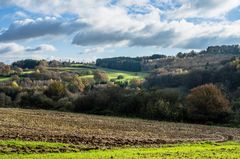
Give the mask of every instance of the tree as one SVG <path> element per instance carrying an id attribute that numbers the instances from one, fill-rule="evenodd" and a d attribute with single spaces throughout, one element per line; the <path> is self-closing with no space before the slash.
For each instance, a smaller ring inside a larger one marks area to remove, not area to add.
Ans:
<path id="1" fill-rule="evenodd" d="M 11 73 L 11 66 L 7 65 L 3 65 L 2 67 L 1 65 L 0 71 L 1 75 L 7 76 L 8 75 Z"/>
<path id="2" fill-rule="evenodd" d="M 48 88 L 45 92 L 46 96 L 47 96 L 53 99 L 57 100 L 65 96 L 66 95 L 66 91 L 65 86 L 62 82 L 58 81 L 53 82 L 52 84 L 50 84 Z"/>
<path id="3" fill-rule="evenodd" d="M 100 83 L 106 83 L 108 80 L 108 76 L 106 72 L 102 71 L 95 71 L 94 74 L 94 78 L 95 82 L 99 84 Z"/>
<path id="4" fill-rule="evenodd" d="M 52 67 L 57 67 L 62 65 L 60 61 L 54 60 L 53 60 L 49 62 L 49 66 Z"/>
<path id="5" fill-rule="evenodd" d="M 73 93 L 82 92 L 84 91 L 85 86 L 81 79 L 77 76 L 75 76 L 71 79 L 73 80 L 69 83 L 68 88 L 68 90 Z"/>
<path id="6" fill-rule="evenodd" d="M 46 67 L 48 67 L 48 62 L 46 60 L 42 60 L 40 61 L 39 62 L 39 66 Z"/>
<path id="7" fill-rule="evenodd" d="M 14 68 L 14 69 L 17 75 L 21 75 L 23 73 L 23 69 L 19 67 L 18 67 Z"/>
<path id="8" fill-rule="evenodd" d="M 12 81 L 14 82 L 11 82 L 11 87 L 14 88 L 19 88 L 19 86 L 17 82 L 16 81 Z"/>
<path id="9" fill-rule="evenodd" d="M 130 80 L 130 84 L 129 82 L 131 88 L 137 88 L 141 86 L 142 82 L 142 80 L 138 79 L 134 79 Z"/>
<path id="10" fill-rule="evenodd" d="M 12 75 L 11 78 L 12 81 L 19 81 L 20 79 L 21 78 L 17 75 Z"/>
<path id="11" fill-rule="evenodd" d="M 24 60 L 23 60 L 15 62 L 11 65 L 14 67 L 19 67 L 24 69 L 28 68 L 29 69 L 34 69 L 37 65 L 38 67 L 39 61 L 38 60 L 28 59 Z"/>
<path id="12" fill-rule="evenodd" d="M 4 93 L 0 93 L 0 107 L 11 106 L 12 100 L 10 99 L 12 98 L 8 96 Z"/>
<path id="13" fill-rule="evenodd" d="M 222 93 L 220 89 L 216 86 L 212 84 L 206 84 L 192 89 L 190 93 L 187 97 L 187 107 L 188 105 L 187 111 L 191 120 L 201 122 L 213 121 L 214 122 L 221 122 L 225 120 L 230 109 L 230 104 L 229 102 Z"/>

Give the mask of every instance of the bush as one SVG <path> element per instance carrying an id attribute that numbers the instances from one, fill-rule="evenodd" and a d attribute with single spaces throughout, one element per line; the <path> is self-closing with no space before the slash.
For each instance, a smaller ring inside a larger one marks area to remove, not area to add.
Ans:
<path id="1" fill-rule="evenodd" d="M 220 89 L 216 86 L 212 84 L 207 84 L 192 89 L 190 93 L 186 98 L 187 102 L 187 109 L 190 121 L 205 122 L 224 122 L 228 116 L 229 111 L 230 109 L 230 105 L 229 101 L 225 98 Z"/>
<path id="2" fill-rule="evenodd" d="M 123 75 L 119 75 L 118 74 L 117 79 L 121 80 L 119 79 L 124 79 L 124 76 Z"/>

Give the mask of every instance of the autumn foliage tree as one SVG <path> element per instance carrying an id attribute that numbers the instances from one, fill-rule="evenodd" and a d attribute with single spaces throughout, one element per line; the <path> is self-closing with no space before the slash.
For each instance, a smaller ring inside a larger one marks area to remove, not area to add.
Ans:
<path id="1" fill-rule="evenodd" d="M 95 71 L 94 74 L 94 78 L 95 82 L 99 84 L 100 83 L 106 83 L 108 80 L 109 79 L 107 73 L 103 71 Z"/>
<path id="2" fill-rule="evenodd" d="M 62 82 L 58 81 L 55 81 L 51 84 L 50 84 L 48 88 L 45 92 L 45 94 L 46 96 L 55 100 L 57 100 L 65 96 L 66 95 L 66 91 L 65 86 Z"/>
<path id="3" fill-rule="evenodd" d="M 190 93 L 187 97 L 187 111 L 190 119 L 194 121 L 203 122 L 221 122 L 225 121 L 227 116 L 230 109 L 230 103 L 222 93 L 220 89 L 216 86 L 212 84 L 206 84 L 192 89 Z"/>

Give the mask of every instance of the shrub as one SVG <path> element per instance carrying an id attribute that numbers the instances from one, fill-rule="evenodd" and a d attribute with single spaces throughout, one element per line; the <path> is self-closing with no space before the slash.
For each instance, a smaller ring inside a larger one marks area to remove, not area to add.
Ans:
<path id="1" fill-rule="evenodd" d="M 225 121 L 230 109 L 230 105 L 229 101 L 225 98 L 220 89 L 216 86 L 212 84 L 207 84 L 192 89 L 190 93 L 186 98 L 187 102 L 187 109 L 190 120 L 194 121 L 203 122 L 209 122 L 207 121 L 214 122 L 221 122 Z"/>
<path id="2" fill-rule="evenodd" d="M 121 80 L 119 79 L 124 79 L 124 76 L 123 75 L 119 75 L 118 74 L 117 79 Z"/>

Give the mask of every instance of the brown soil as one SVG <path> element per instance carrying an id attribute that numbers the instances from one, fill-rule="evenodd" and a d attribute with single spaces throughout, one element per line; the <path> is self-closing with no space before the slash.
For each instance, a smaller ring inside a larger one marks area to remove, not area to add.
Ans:
<path id="1" fill-rule="evenodd" d="M 0 108 L 0 139 L 20 139 L 32 141 L 42 141 L 59 142 L 77 144 L 83 144 L 96 147 L 104 147 L 135 146 L 149 146 L 169 143 L 184 142 L 208 140 L 211 141 L 224 141 L 229 139 L 236 140 L 240 140 L 240 128 L 231 128 L 201 125 L 166 122 L 161 122 L 136 119 L 130 119 L 89 115 L 39 110 L 12 109 Z"/>

